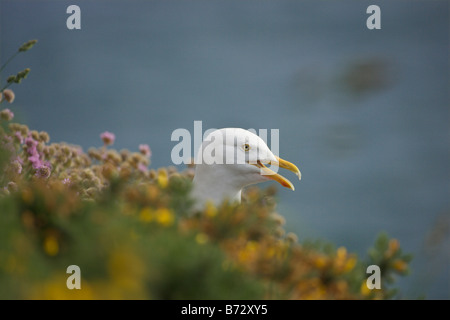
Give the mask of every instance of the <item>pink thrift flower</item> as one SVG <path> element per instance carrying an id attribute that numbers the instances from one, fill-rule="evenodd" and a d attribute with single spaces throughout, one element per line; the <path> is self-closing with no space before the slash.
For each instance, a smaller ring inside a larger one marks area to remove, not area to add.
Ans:
<path id="1" fill-rule="evenodd" d="M 33 168 L 35 168 L 35 169 L 41 166 L 41 162 L 38 154 L 36 154 L 31 156 L 27 159 L 32 163 Z"/>
<path id="2" fill-rule="evenodd" d="M 29 136 L 25 139 L 25 143 L 27 146 L 27 152 L 29 156 L 28 159 L 31 163 L 34 169 L 37 169 L 43 165 L 42 161 L 41 160 L 41 155 L 38 153 L 37 148 L 38 142 L 35 140 L 30 136 Z"/>
<path id="3" fill-rule="evenodd" d="M 76 147 L 76 151 L 77 155 L 82 155 L 83 153 L 83 149 L 80 147 Z"/>
<path id="4" fill-rule="evenodd" d="M 10 89 L 4 89 L 3 92 L 3 97 L 7 102 L 12 103 L 14 101 L 15 97 L 15 96 L 14 92 Z"/>
<path id="5" fill-rule="evenodd" d="M 144 164 L 140 163 L 138 165 L 138 170 L 144 173 L 147 173 L 148 171 L 148 169 Z"/>
<path id="6" fill-rule="evenodd" d="M 20 144 L 23 144 L 24 142 L 24 140 L 20 131 L 16 131 L 14 134 L 15 138 L 16 137 Z"/>
<path id="7" fill-rule="evenodd" d="M 38 143 L 38 142 L 34 140 L 31 136 L 28 136 L 25 140 L 25 144 L 30 148 L 36 149 L 36 147 Z"/>
<path id="8" fill-rule="evenodd" d="M 105 145 L 112 145 L 114 143 L 115 139 L 115 135 L 113 133 L 106 131 L 100 135 L 100 136 L 102 140 Z"/>
<path id="9" fill-rule="evenodd" d="M 150 147 L 146 144 L 141 144 L 140 143 L 139 148 L 140 153 L 149 158 L 151 156 L 151 152 Z"/>

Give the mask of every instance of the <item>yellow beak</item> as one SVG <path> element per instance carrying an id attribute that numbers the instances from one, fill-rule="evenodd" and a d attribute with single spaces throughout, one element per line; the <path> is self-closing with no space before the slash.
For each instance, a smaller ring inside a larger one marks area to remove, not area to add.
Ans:
<path id="1" fill-rule="evenodd" d="M 294 186 L 289 180 L 282 176 L 276 173 L 272 170 L 268 168 L 262 163 L 259 160 L 255 165 L 261 169 L 261 174 L 267 176 L 267 178 L 271 179 L 278 182 L 283 186 L 292 189 L 290 190 L 295 190 Z M 293 172 L 298 176 L 299 180 L 301 180 L 301 173 L 299 169 L 292 163 L 282 159 L 276 156 L 277 162 L 270 162 L 267 164 L 278 166 L 279 168 L 283 168 Z"/>

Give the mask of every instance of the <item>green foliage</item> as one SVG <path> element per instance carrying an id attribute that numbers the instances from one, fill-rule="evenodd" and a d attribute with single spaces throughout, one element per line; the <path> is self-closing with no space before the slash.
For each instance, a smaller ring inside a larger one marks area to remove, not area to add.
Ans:
<path id="1" fill-rule="evenodd" d="M 245 201 L 240 205 L 225 202 L 218 207 L 207 205 L 204 210 L 195 211 L 190 194 L 192 185 L 193 167 L 180 172 L 173 168 L 149 169 L 150 153 L 148 145 L 139 145 L 139 152 L 111 149 L 115 136 L 109 132 L 101 135 L 104 145 L 84 152 L 81 147 L 63 143 L 51 143 L 48 133 L 31 130 L 25 125 L 11 122 L 13 115 L 8 109 L 0 119 L 0 299 L 373 299 L 392 298 L 395 276 L 407 274 L 410 257 L 402 253 L 397 240 L 381 235 L 365 260 L 347 252 L 346 248 L 310 242 L 298 243 L 296 235 L 283 231 L 285 219 L 275 211 L 275 189 L 248 188 L 244 195 Z M 378 264 L 382 271 L 382 289 L 370 291 L 366 285 L 366 267 L 372 264 Z M 81 271 L 81 290 L 68 290 L 66 268 L 71 265 L 78 265 Z"/>
<path id="2" fill-rule="evenodd" d="M 389 288 L 389 286 L 394 284 L 396 275 L 406 275 L 410 272 L 408 264 L 412 259 L 412 255 L 403 253 L 397 240 L 395 239 L 390 239 L 386 233 L 381 233 L 376 240 L 374 247 L 369 249 L 368 253 L 369 257 L 368 262 L 370 264 L 380 266 L 381 274 L 382 287 L 385 288 L 383 298 L 390 298 L 394 297 L 398 290 L 394 288 Z"/>

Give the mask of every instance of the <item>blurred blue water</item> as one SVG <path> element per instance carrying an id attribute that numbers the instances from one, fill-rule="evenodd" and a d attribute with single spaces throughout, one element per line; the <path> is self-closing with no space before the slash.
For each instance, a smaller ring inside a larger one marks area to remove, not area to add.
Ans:
<path id="1" fill-rule="evenodd" d="M 171 165 L 170 152 L 175 143 L 170 141 L 171 132 L 178 127 L 193 130 L 193 120 L 203 120 L 203 129 L 229 127 L 280 129 L 280 156 L 299 165 L 303 175 L 294 192 L 284 189 L 279 192 L 279 211 L 286 217 L 288 230 L 296 232 L 300 238 L 324 238 L 363 256 L 381 230 L 398 239 L 405 251 L 414 253 L 413 274 L 400 282 L 404 297 L 449 299 L 449 233 L 439 247 L 430 249 L 424 243 L 439 219 L 449 215 L 449 3 L 445 1 L 376 1 L 382 11 L 382 30 L 366 29 L 366 7 L 374 3 L 362 1 L 319 2 L 307 1 L 76 1 L 81 9 L 81 31 L 69 31 L 66 27 L 66 7 L 73 3 L 65 1 L 12 1 L 0 0 L 1 62 L 24 42 L 36 38 L 40 41 L 31 51 L 23 54 L 6 69 L 6 75 L 29 66 L 32 71 L 24 83 L 14 88 L 17 96 L 13 111 L 33 128 L 47 131 L 54 142 L 65 141 L 87 147 L 101 145 L 99 134 L 107 129 L 118 136 L 114 147 L 136 150 L 140 143 L 148 143 L 153 150 L 152 167 Z M 381 77 L 380 83 L 369 83 L 369 89 L 353 91 L 342 85 L 351 70 L 357 70 L 360 62 L 377 66 L 374 77 Z"/>

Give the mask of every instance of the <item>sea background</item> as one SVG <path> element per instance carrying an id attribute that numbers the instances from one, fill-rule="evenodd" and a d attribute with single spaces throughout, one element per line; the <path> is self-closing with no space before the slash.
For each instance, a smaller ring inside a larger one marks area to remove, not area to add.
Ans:
<path id="1" fill-rule="evenodd" d="M 295 192 L 279 187 L 278 210 L 286 219 L 286 229 L 297 234 L 301 240 L 326 240 L 363 256 L 381 231 L 399 240 L 403 250 L 414 255 L 411 275 L 399 280 L 402 298 L 448 299 L 450 295 L 449 276 L 450 173 L 449 168 L 449 1 L 341 1 L 331 2 L 309 1 L 128 1 L 48 1 L 0 0 L 0 60 L 2 64 L 23 42 L 38 38 L 38 44 L 29 52 L 21 54 L 5 70 L 4 77 L 30 66 L 31 72 L 22 85 L 12 87 L 17 96 L 13 107 L 16 117 L 34 129 L 48 131 L 53 142 L 63 141 L 82 146 L 84 150 L 101 145 L 100 132 L 110 131 L 116 134 L 115 148 L 137 150 L 139 144 L 148 143 L 152 150 L 152 168 L 171 165 L 171 151 L 177 142 L 171 141 L 171 132 L 182 127 L 193 133 L 195 120 L 203 120 L 203 129 L 229 127 L 280 130 L 280 156 L 298 165 L 302 173 L 302 181 L 296 181 L 294 175 L 282 172 L 296 187 Z M 367 6 L 377 4 L 381 10 L 381 30 L 369 30 L 366 26 Z M 66 8 L 75 3 L 81 8 L 81 30 L 68 30 Z"/>

